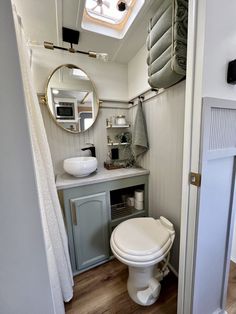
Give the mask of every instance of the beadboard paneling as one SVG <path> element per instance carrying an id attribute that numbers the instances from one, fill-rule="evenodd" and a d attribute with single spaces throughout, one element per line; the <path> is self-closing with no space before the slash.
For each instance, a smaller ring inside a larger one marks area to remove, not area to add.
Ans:
<path id="1" fill-rule="evenodd" d="M 165 216 L 173 222 L 176 232 L 176 237 L 172 253 L 172 265 L 178 270 L 179 246 L 180 214 L 181 209 L 182 169 L 182 160 L 184 121 L 185 81 L 183 81 L 148 101 L 143 102 L 144 113 L 146 118 L 150 149 L 142 158 L 140 161 L 141 166 L 150 170 L 149 189 L 149 211 L 150 215 L 157 218 L 161 215 Z M 125 114 L 133 125 L 137 106 L 130 109 L 119 109 L 120 104 L 105 103 L 106 108 L 100 108 L 98 117 L 93 127 L 89 130 L 81 134 L 71 134 L 66 132 L 59 128 L 51 118 L 45 105 L 41 105 L 42 112 L 52 156 L 55 174 L 63 173 L 63 160 L 70 157 L 88 154 L 88 152 L 82 152 L 81 148 L 87 145 L 85 143 L 94 143 L 99 163 L 102 164 L 106 160 L 107 152 L 107 141 L 106 118 L 118 114 Z"/>
<path id="2" fill-rule="evenodd" d="M 235 123 L 236 117 L 236 110 L 232 109 L 224 108 L 212 108 L 211 111 L 211 126 L 209 144 L 209 150 L 214 150 L 221 149 L 232 148 L 236 146 L 236 127 Z"/>
<path id="3" fill-rule="evenodd" d="M 84 155 L 88 155 L 90 153 L 88 151 L 84 152 L 80 149 L 88 145 L 85 143 L 93 143 L 96 148 L 96 153 L 100 166 L 106 160 L 107 154 L 107 141 L 106 118 L 112 116 L 121 114 L 128 115 L 128 103 L 127 105 L 127 109 L 119 108 L 112 108 L 112 106 L 116 107 L 116 104 L 106 104 L 107 108 L 100 108 L 99 112 L 98 117 L 91 129 L 87 131 L 80 134 L 72 134 L 65 131 L 55 124 L 55 123 L 49 114 L 47 107 L 43 104 L 41 104 L 41 109 L 46 130 L 53 161 L 54 170 L 55 174 L 60 174 L 64 172 L 63 167 L 63 159 L 71 157 Z"/>
<path id="4" fill-rule="evenodd" d="M 176 232 L 176 237 L 172 254 L 172 265 L 178 270 L 179 244 L 180 220 L 181 205 L 182 177 L 182 160 L 184 125 L 185 80 L 150 100 L 143 103 L 143 108 L 146 119 L 150 150 L 144 155 L 140 161 L 141 166 L 150 170 L 149 189 L 149 211 L 150 215 L 157 218 L 162 215 L 169 219 L 174 224 Z M 133 126 L 137 107 L 130 108 L 130 114 L 129 118 Z"/>

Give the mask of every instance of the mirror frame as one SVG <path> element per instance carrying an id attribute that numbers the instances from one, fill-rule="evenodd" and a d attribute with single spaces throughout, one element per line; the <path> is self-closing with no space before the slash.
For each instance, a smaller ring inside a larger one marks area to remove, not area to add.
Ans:
<path id="1" fill-rule="evenodd" d="M 57 126 L 58 126 L 65 131 L 74 134 L 80 134 L 85 132 L 91 128 L 94 124 L 97 119 L 99 112 L 100 106 L 100 102 L 98 97 L 97 90 L 94 83 L 88 75 L 86 71 L 85 71 L 79 67 L 73 64 L 63 64 L 59 66 L 52 71 L 47 80 L 46 86 L 45 89 L 45 103 L 52 119 L 53 119 Z M 61 125 L 60 125 L 55 117 L 51 111 L 48 103 L 48 99 L 47 92 L 50 80 L 56 71 L 63 67 L 74 68 L 78 69 L 82 71 L 86 74 L 90 81 L 93 87 L 95 93 L 97 97 L 96 97 L 97 99 L 96 104 L 98 108 L 98 111 L 96 116 L 92 124 L 88 129 L 81 131 L 73 131 L 65 128 Z"/>

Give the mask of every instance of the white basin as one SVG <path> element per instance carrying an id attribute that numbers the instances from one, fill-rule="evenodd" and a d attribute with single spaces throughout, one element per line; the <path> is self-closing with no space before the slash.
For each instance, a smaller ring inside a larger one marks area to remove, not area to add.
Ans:
<path id="1" fill-rule="evenodd" d="M 96 157 L 76 157 L 72 158 L 69 158 L 64 160 L 63 167 L 66 172 L 76 177 L 83 177 L 87 176 L 93 172 L 97 169 L 97 161 Z"/>

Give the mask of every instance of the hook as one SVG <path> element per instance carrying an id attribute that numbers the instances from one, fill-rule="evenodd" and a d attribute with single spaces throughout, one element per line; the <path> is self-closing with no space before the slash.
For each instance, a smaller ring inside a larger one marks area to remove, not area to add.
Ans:
<path id="1" fill-rule="evenodd" d="M 141 95 L 137 97 L 139 98 L 138 99 L 141 101 L 142 101 L 146 98 L 142 95 Z"/>

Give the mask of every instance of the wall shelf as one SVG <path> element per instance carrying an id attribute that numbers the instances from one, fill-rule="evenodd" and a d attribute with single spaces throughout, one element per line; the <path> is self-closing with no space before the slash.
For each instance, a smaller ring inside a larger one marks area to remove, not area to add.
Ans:
<path id="1" fill-rule="evenodd" d="M 130 143 L 107 143 L 108 146 L 125 146 L 130 145 Z"/>
<path id="2" fill-rule="evenodd" d="M 122 128 L 129 128 L 130 126 L 130 124 L 125 124 L 127 125 L 116 125 L 106 126 L 107 129 L 114 129 L 117 128 L 115 129 Z"/>

